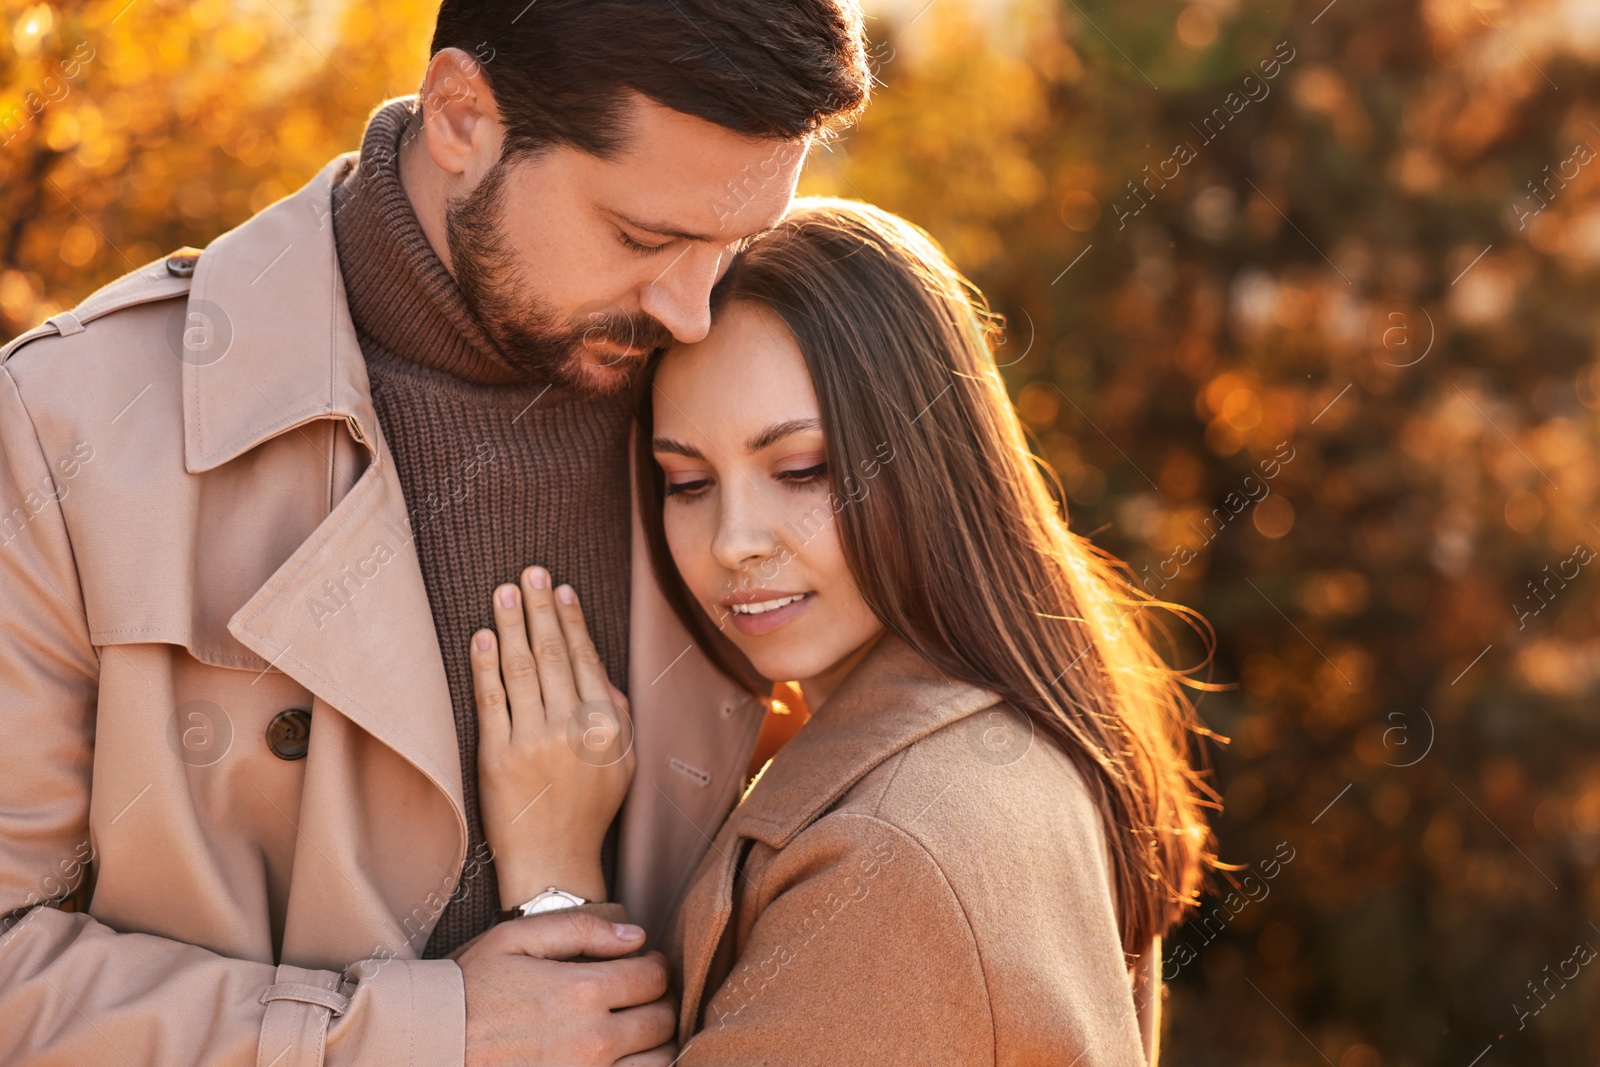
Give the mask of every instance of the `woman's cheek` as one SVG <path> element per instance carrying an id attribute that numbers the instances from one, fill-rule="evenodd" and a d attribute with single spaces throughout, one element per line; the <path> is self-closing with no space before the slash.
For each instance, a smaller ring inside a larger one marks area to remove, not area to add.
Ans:
<path id="1" fill-rule="evenodd" d="M 826 523 L 805 545 L 805 555 L 813 571 L 824 578 L 830 585 L 842 587 L 854 586 L 845 559 L 840 537 L 838 516 L 830 512 Z"/>
<path id="2" fill-rule="evenodd" d="M 663 526 L 670 554 L 679 573 L 692 596 L 703 605 L 712 600 L 714 591 L 707 588 L 707 573 L 710 560 L 710 534 L 702 536 L 697 516 L 684 512 L 694 510 L 669 504 L 664 517 Z"/>
<path id="3" fill-rule="evenodd" d="M 833 594 L 832 600 L 837 614 L 834 621 L 842 638 L 849 640 L 864 640 L 882 626 L 860 593 L 845 556 L 840 535 L 838 517 L 834 514 L 826 526 L 803 549 L 808 571 L 819 583 Z"/>

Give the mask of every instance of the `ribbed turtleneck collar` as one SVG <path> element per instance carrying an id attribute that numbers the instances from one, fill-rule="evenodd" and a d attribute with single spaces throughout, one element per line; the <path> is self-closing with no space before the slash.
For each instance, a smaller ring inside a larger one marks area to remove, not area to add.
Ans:
<path id="1" fill-rule="evenodd" d="M 363 135 L 358 164 L 336 189 L 333 198 L 333 223 L 338 256 L 354 326 L 395 356 L 481 384 L 511 384 L 527 380 L 508 362 L 472 315 L 456 282 L 429 242 L 401 183 L 399 165 L 401 138 L 421 133 L 415 121 L 416 96 L 394 99 L 375 110 Z"/>

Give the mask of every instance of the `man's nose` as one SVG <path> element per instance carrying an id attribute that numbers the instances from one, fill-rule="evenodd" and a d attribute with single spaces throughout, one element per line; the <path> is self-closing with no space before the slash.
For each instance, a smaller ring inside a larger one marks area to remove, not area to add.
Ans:
<path id="1" fill-rule="evenodd" d="M 695 246 L 688 249 L 645 286 L 640 298 L 641 310 L 665 325 L 679 343 L 688 344 L 700 341 L 708 334 L 710 325 L 709 296 L 717 277 L 720 256 L 713 248 Z"/>

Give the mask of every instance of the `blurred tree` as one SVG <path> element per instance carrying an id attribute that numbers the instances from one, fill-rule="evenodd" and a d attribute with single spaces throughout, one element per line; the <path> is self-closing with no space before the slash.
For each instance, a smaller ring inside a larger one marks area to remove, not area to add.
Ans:
<path id="1" fill-rule="evenodd" d="M 356 148 L 367 114 L 385 97 L 414 91 L 423 70 L 436 2 L 405 0 L 378 10 L 366 5 L 209 0 L 180 4 L 165 0 L 94 0 L 68 6 L 0 0 L 0 27 L 10 39 L 0 56 L 0 330 L 9 337 L 86 295 L 98 285 L 185 244 L 199 246 L 297 188 L 334 154 Z"/>

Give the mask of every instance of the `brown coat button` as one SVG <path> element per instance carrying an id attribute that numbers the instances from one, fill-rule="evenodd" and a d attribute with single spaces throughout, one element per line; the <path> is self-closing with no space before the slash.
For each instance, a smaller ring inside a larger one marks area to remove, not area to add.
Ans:
<path id="1" fill-rule="evenodd" d="M 272 719 L 266 730 L 266 741 L 273 754 L 279 758 L 288 761 L 303 759 L 308 752 L 311 723 L 311 712 L 305 709 L 293 708 L 281 712 Z"/>
<path id="2" fill-rule="evenodd" d="M 187 246 L 180 249 L 168 257 L 165 263 L 168 273 L 176 277 L 187 278 L 193 275 L 201 251 Z"/>

